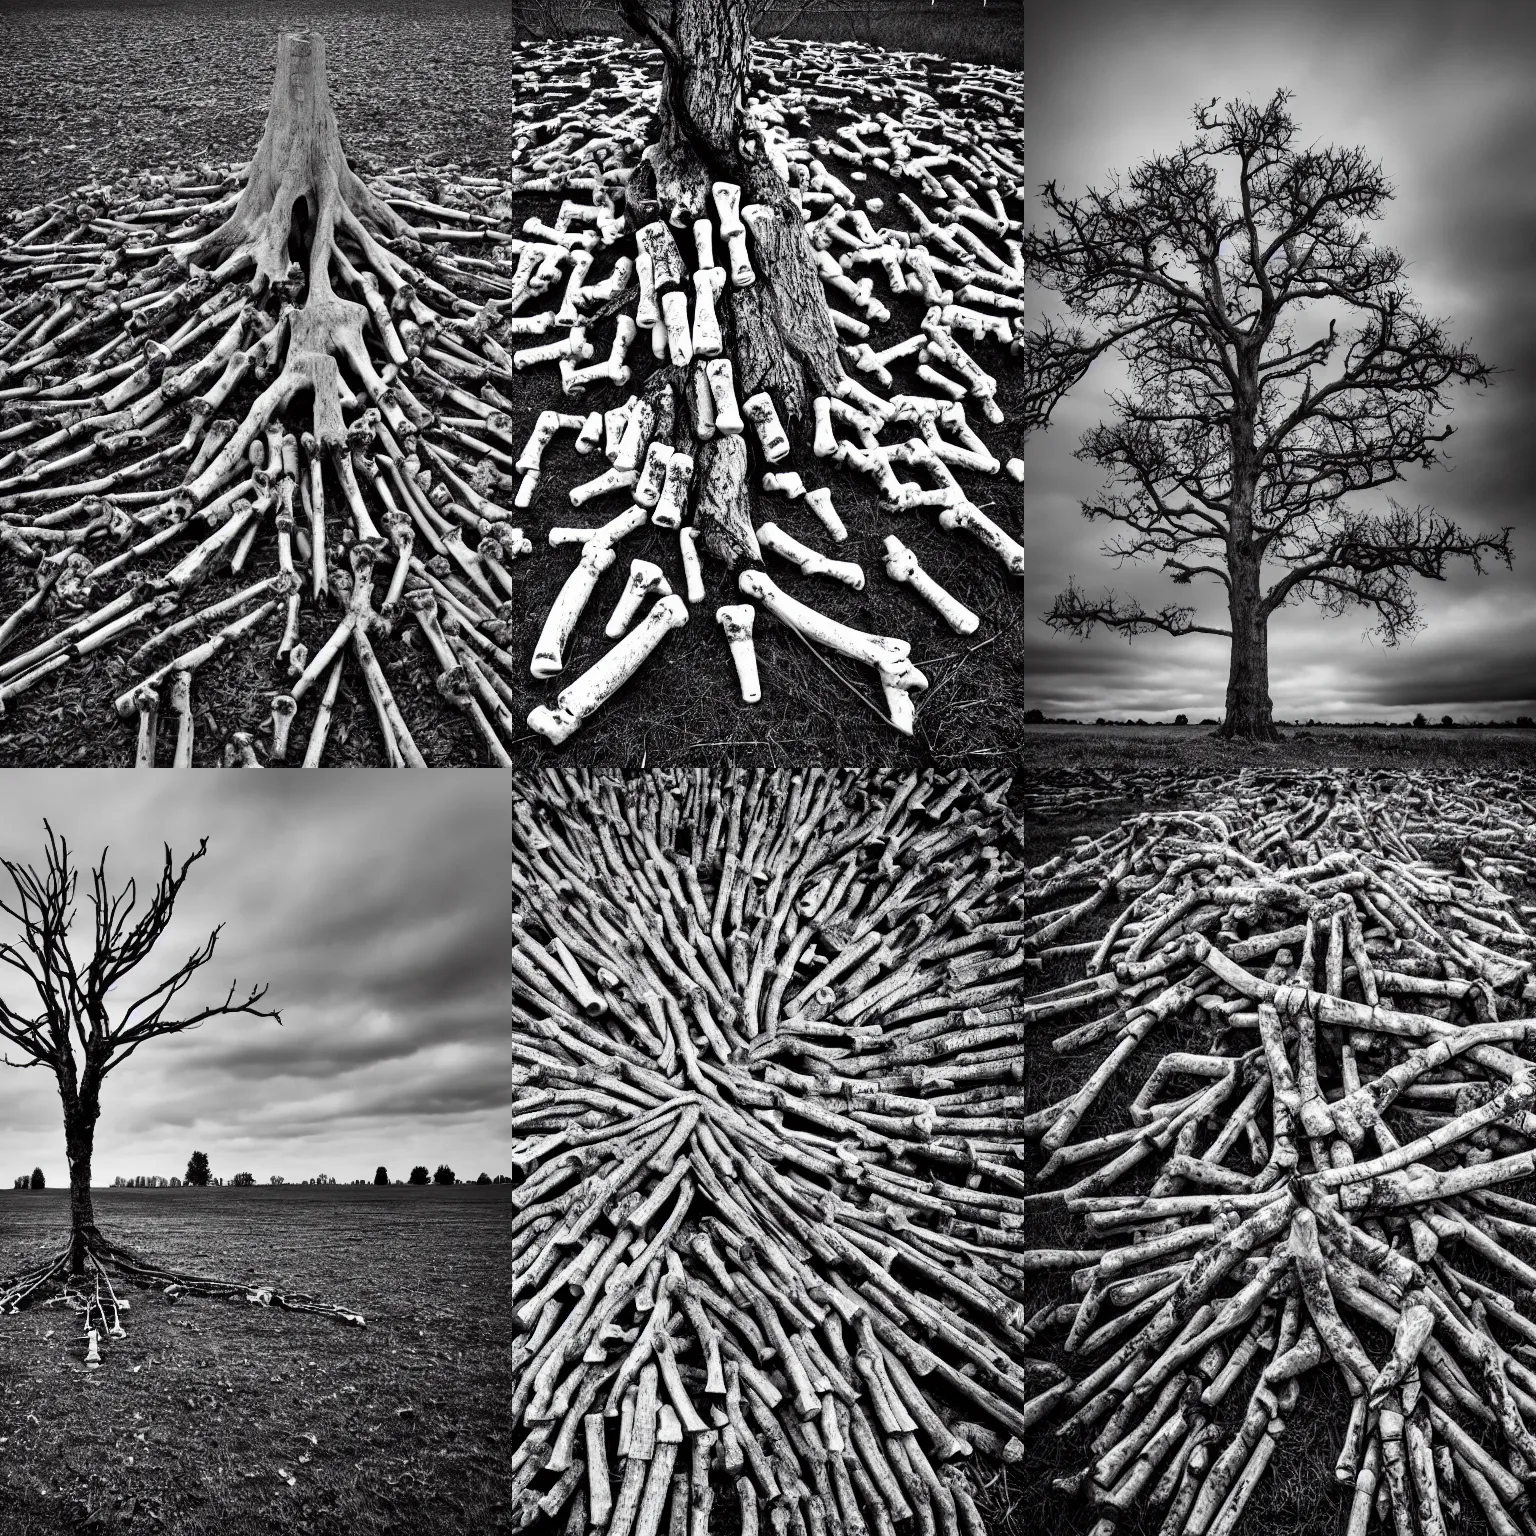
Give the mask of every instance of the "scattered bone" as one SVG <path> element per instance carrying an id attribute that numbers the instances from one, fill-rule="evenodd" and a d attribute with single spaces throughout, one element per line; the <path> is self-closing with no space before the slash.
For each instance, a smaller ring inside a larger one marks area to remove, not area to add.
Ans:
<path id="1" fill-rule="evenodd" d="M 770 521 L 759 526 L 756 531 L 761 547 L 798 567 L 804 574 L 826 576 L 859 591 L 863 589 L 865 580 L 862 568 L 854 562 L 832 560 L 800 542 Z"/>

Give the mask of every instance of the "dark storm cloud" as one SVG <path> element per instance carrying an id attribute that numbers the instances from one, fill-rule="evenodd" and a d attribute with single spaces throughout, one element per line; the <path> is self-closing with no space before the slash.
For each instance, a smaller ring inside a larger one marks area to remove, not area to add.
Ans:
<path id="1" fill-rule="evenodd" d="M 207 835 L 208 856 L 194 867 L 162 944 L 113 1001 L 119 1010 L 171 972 L 216 924 L 224 924 L 214 959 L 185 997 L 186 1011 L 222 998 L 230 980 L 267 984 L 284 1022 L 238 1017 L 148 1045 L 107 1079 L 96 1174 L 179 1173 L 191 1146 L 208 1150 L 218 1173 L 363 1176 L 378 1163 L 445 1160 L 459 1168 L 499 1170 L 508 1140 L 508 1019 L 509 805 L 504 776 L 470 771 L 398 776 L 366 773 L 145 775 L 128 772 L 0 772 L 0 854 L 29 864 L 41 861 L 44 818 L 68 838 L 79 862 L 92 864 L 109 844 L 108 885 L 114 891 L 133 876 L 143 897 L 158 875 L 166 841 L 180 861 Z M 0 1069 L 0 1168 L 37 1162 L 62 1179 L 62 1144 L 51 1078 Z M 76 929 L 82 947 L 90 934 L 88 907 Z M 8 977 L 0 977 L 7 998 L 19 997 Z"/>
<path id="2" fill-rule="evenodd" d="M 1101 186 L 1151 153 L 1169 151 L 1192 135 L 1191 109 L 1216 97 L 1262 99 L 1287 86 L 1303 143 L 1359 145 L 1382 163 L 1397 192 L 1375 234 L 1405 254 L 1409 287 L 1424 308 L 1500 370 L 1491 389 L 1454 391 L 1445 464 L 1387 489 L 1399 502 L 1433 508 L 1472 530 L 1514 527 L 1515 568 L 1417 584 L 1424 630 L 1395 651 L 1363 638 L 1364 611 L 1329 620 L 1312 607 L 1287 608 L 1271 622 L 1271 689 L 1277 712 L 1286 717 L 1387 718 L 1422 709 L 1486 719 L 1536 712 L 1536 432 L 1536 72 L 1536 9 L 1508 4 L 1311 3 L 1281 7 L 1238 0 L 1220 4 L 1084 0 L 1071 6 L 1041 3 L 1029 13 L 1029 182 L 1055 181 L 1068 193 Z M 1071 575 L 1090 593 L 1112 586 L 1151 605 L 1195 600 L 1205 622 L 1222 622 L 1214 587 L 1174 588 L 1153 567 L 1117 567 L 1099 552 L 1105 531 L 1077 511 L 1104 484 L 1101 471 L 1072 457 L 1083 431 L 1108 414 L 1108 394 L 1124 375 L 1101 362 L 1061 408 L 1051 429 L 1030 438 L 1027 609 L 1031 634 L 1026 676 L 1030 701 L 1055 714 L 1220 713 L 1226 673 L 1226 643 L 1208 638 L 1122 640 L 1100 633 L 1085 643 L 1054 635 L 1038 621 Z"/>

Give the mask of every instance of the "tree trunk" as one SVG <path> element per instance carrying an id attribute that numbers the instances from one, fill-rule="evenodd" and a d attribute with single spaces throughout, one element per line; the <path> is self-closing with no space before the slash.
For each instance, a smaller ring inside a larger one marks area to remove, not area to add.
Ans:
<path id="1" fill-rule="evenodd" d="M 785 426 L 793 429 L 807 423 L 814 395 L 833 393 L 842 375 L 834 327 L 800 213 L 745 112 L 752 12 L 747 0 L 673 0 L 671 33 L 663 42 L 665 61 L 657 119 L 658 137 L 628 185 L 625 212 L 635 229 L 662 217 L 681 230 L 714 211 L 709 187 L 718 180 L 740 185 L 742 208 L 756 204 L 772 214 L 753 223 L 750 236 L 755 281 L 748 287 L 727 286 L 718 305 L 726 351 L 732 359 L 739 401 L 767 389 Z M 696 520 L 706 547 L 733 566 L 756 556 L 755 544 L 742 529 L 742 494 L 729 476 L 735 471 L 734 454 L 708 451 L 695 480 Z M 624 7 L 633 25 L 643 31 L 632 6 Z M 723 263 L 723 243 L 717 240 L 717 261 Z"/>
<path id="2" fill-rule="evenodd" d="M 1268 741 L 1278 740 L 1268 686 L 1267 616 L 1259 596 L 1259 571 L 1256 563 L 1237 558 L 1230 563 L 1231 594 L 1229 612 L 1232 635 L 1224 720 L 1217 734 L 1223 738 Z"/>
<path id="3" fill-rule="evenodd" d="M 279 36 L 275 79 L 264 133 L 239 202 L 227 221 L 205 237 L 177 249 L 177 259 L 207 265 L 238 253 L 254 262 L 257 289 L 285 280 L 292 259 L 308 265 L 311 285 L 328 262 L 333 230 L 345 226 L 367 247 L 370 243 L 362 222 L 392 235 L 409 235 L 409 227 L 350 170 L 342 150 L 335 116 L 329 101 L 324 42 L 318 33 L 284 33 Z M 321 261 L 307 261 L 314 249 Z"/>
<path id="4" fill-rule="evenodd" d="M 71 1074 L 60 1081 L 70 1185 L 71 1237 L 70 1244 L 70 1271 L 76 1275 L 84 1273 L 87 1250 L 98 1239 L 91 1190 L 91 1174 L 95 1127 L 99 1114 L 99 1086 L 88 1066 L 83 1083 L 77 1086 Z"/>

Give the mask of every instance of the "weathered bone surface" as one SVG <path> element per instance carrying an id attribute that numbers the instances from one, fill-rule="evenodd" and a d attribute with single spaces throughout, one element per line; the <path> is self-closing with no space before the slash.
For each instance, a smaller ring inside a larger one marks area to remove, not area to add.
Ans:
<path id="1" fill-rule="evenodd" d="M 706 1533 L 716 1502 L 737 1504 L 742 1531 L 984 1532 L 973 1492 L 982 1457 L 1018 1458 L 1034 1400 L 1062 1374 L 1030 1356 L 1017 1297 L 1033 1271 L 1019 1232 L 1024 1181 L 1011 1166 L 1011 1064 L 954 1083 L 902 1064 L 961 1017 L 981 1031 L 1008 1017 L 1026 958 L 1015 936 L 1023 847 L 1006 779 L 811 771 L 801 774 L 659 773 L 628 780 L 552 770 L 518 782 L 514 800 L 514 1188 L 512 1317 L 524 1340 L 515 1351 L 512 1387 L 514 1522 L 521 1528 Z"/>
<path id="2" fill-rule="evenodd" d="M 641 401 L 653 364 L 629 347 L 647 329 L 685 407 L 662 443 L 696 468 L 656 521 L 692 520 L 718 559 L 756 561 L 759 428 L 739 474 L 734 451 L 704 455 L 709 440 L 743 433 L 751 401 L 772 454 L 792 456 L 812 396 L 855 406 L 868 428 L 817 411 L 817 448 L 870 475 L 895 506 L 973 534 L 1017 570 L 1016 540 L 900 474 L 907 450 L 895 407 L 839 367 L 892 387 L 898 365 L 995 422 L 999 357 L 1007 362 L 1022 284 L 1016 242 L 1022 154 L 1006 71 L 947 65 L 939 85 L 919 56 L 868 57 L 833 45 L 755 44 L 744 134 L 762 153 L 741 182 L 689 178 L 674 142 L 646 161 L 646 121 L 655 109 L 654 68 L 623 39 L 536 46 L 512 111 L 507 179 L 406 166 L 364 179 L 343 158 L 317 35 L 283 36 L 268 122 L 251 164 L 91 184 L 15 217 L 0 245 L 0 569 L 12 613 L 0 616 L 1 679 L 0 707 L 24 712 L 67 671 L 97 666 L 110 648 L 282 573 L 272 655 L 319 654 L 342 614 L 356 640 L 334 652 L 382 706 L 369 656 L 387 651 L 411 593 L 430 590 L 457 626 L 449 638 L 499 694 L 528 674 L 506 648 L 518 593 L 509 507 L 547 517 L 539 485 L 568 451 L 591 452 L 618 397 Z M 826 292 L 861 332 L 881 313 L 873 278 L 928 305 L 920 335 L 835 351 Z M 937 466 L 986 473 L 1001 461 L 959 417 L 931 412 L 917 423 Z M 539 389 L 566 409 L 598 406 L 513 442 L 508 409 Z M 391 563 L 365 613 L 352 602 L 350 547 L 377 544 Z M 766 336 L 774 330 L 825 353 L 803 401 Z M 298 718 L 260 706 L 276 749 L 282 730 L 303 729 L 324 748 L 323 704 L 298 693 Z M 887 204 L 860 191 L 864 165 L 900 173 L 911 193 Z M 805 505 L 842 541 L 829 493 L 807 475 Z M 510 211 L 520 194 L 566 193 L 557 216 Z M 562 82 L 601 62 L 614 86 L 573 95 Z M 613 464 L 591 492 L 618 495 L 641 464 Z M 810 112 L 855 117 L 829 141 L 809 135 Z M 409 760 L 400 725 L 379 725 L 383 757 Z M 803 247 L 816 259 L 805 282 L 788 279 Z M 866 567 L 879 547 L 861 528 L 856 553 Z"/>
<path id="3" fill-rule="evenodd" d="M 1052 1243 L 1026 1255 L 1031 1268 L 1062 1279 L 1024 1330 L 1072 1371 L 1024 1410 L 1028 1420 L 1092 1438 L 1086 1462 L 1059 1486 L 1096 1509 L 1101 1536 L 1126 1518 L 1166 1533 L 1242 1532 L 1244 1509 L 1291 1424 L 1309 1411 L 1310 1372 L 1336 1371 L 1350 1403 L 1336 1473 L 1349 1531 L 1448 1532 L 1474 1506 L 1494 1531 L 1525 1530 L 1536 1454 L 1532 1297 L 1536 1206 L 1502 1190 L 1536 1174 L 1536 937 L 1529 927 L 1536 833 L 1525 776 L 1258 773 L 1186 788 L 1183 809 L 1147 811 L 1029 872 L 1020 905 L 1028 964 L 1059 967 L 1051 988 L 1013 1005 L 997 1030 L 953 1030 L 906 1058 L 936 1076 L 980 1055 L 1012 1053 L 1049 1035 L 1055 1052 L 1092 1052 L 1079 1090 L 1028 1104 L 1016 1127 L 1043 1153 L 1031 1205 L 1052 1213 Z M 1076 811 L 1125 785 L 1040 785 L 1041 814 Z M 1126 1110 L 1097 1115 L 1143 1044 L 1136 1075 L 1152 1067 Z M 1178 788 L 1154 773 L 1137 790 L 1166 798 Z"/>

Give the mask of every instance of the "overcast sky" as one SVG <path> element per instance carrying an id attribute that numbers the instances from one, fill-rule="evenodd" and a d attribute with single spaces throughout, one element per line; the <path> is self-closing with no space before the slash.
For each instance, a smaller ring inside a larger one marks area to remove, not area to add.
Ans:
<path id="1" fill-rule="evenodd" d="M 1382 163 L 1397 192 L 1374 235 L 1407 257 L 1409 287 L 1424 309 L 1503 372 L 1488 391 L 1455 387 L 1445 464 L 1387 489 L 1410 507 L 1422 503 L 1474 530 L 1514 526 L 1515 567 L 1478 578 L 1461 562 L 1447 581 L 1417 583 L 1425 631 L 1395 651 L 1361 638 L 1370 621 L 1364 609 L 1330 620 L 1312 606 L 1283 609 L 1270 623 L 1271 691 L 1278 716 L 1401 720 L 1418 710 L 1478 720 L 1536 712 L 1536 117 L 1536 10 L 1526 5 L 1363 0 L 1277 5 L 1246 0 L 1039 0 L 1029 13 L 1029 181 L 1077 193 L 1193 137 L 1192 109 L 1217 97 L 1265 100 L 1287 86 L 1303 143 L 1359 145 Z M 1174 599 L 1198 601 L 1205 622 L 1224 622 L 1220 588 L 1210 581 L 1179 590 L 1150 566 L 1118 568 L 1098 552 L 1110 525 L 1088 523 L 1077 508 L 1104 485 L 1103 471 L 1072 456 L 1085 430 L 1108 415 L 1107 393 L 1124 375 L 1103 359 L 1027 445 L 1030 651 L 1026 668 L 1028 699 L 1051 715 L 1220 716 L 1228 650 L 1222 638 L 1147 636 L 1131 644 L 1101 631 L 1085 642 L 1056 634 L 1038 620 L 1070 576 L 1094 595 L 1111 586 L 1156 607 Z"/>
<path id="2" fill-rule="evenodd" d="M 88 865 L 110 844 L 107 873 L 111 891 L 136 876 L 141 893 L 158 877 L 166 841 L 181 860 L 207 835 L 208 855 L 193 868 L 161 946 L 121 988 L 124 1006 L 176 968 L 216 923 L 226 924 L 200 994 L 188 1004 L 221 999 L 230 980 L 267 983 L 284 1022 L 237 1017 L 148 1043 L 106 1078 L 96 1141 L 93 1183 L 139 1174 L 182 1175 L 192 1149 L 207 1151 L 216 1176 L 371 1178 L 378 1163 L 403 1178 L 413 1165 L 446 1162 L 462 1177 L 506 1171 L 510 1093 L 508 950 L 510 819 L 506 777 L 477 771 L 152 774 L 106 770 L 0 771 L 0 855 L 42 866 L 45 816 Z M 59 1100 L 47 1068 L 0 1069 L 0 1174 L 8 1179 L 41 1164 L 50 1186 L 67 1183 Z M 87 872 L 76 933 L 87 951 L 92 930 Z M 26 993 L 0 970 L 0 994 L 21 1006 Z M 0 871 L 0 898 L 13 905 L 10 879 Z M 16 925 L 0 913 L 0 935 L 12 937 Z"/>

